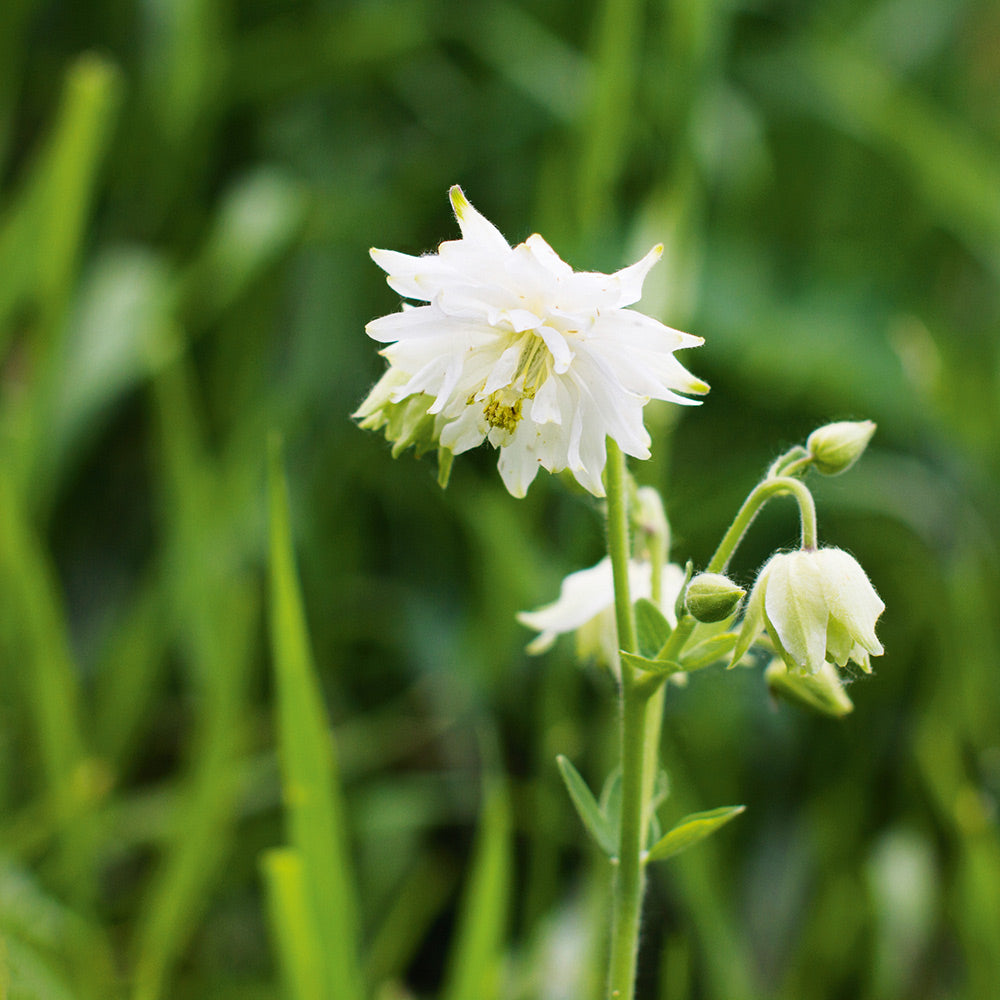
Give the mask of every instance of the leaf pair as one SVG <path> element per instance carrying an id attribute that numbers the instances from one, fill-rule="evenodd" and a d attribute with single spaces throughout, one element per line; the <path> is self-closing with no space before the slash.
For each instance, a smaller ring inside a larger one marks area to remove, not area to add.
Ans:
<path id="1" fill-rule="evenodd" d="M 556 758 L 558 766 L 570 797 L 583 824 L 598 845 L 610 859 L 618 856 L 620 810 L 620 777 L 614 775 L 607 783 L 599 803 L 580 774 L 567 758 L 561 755 Z M 744 805 L 717 808 L 712 810 L 690 814 L 660 838 L 643 856 L 643 863 L 667 859 L 693 846 L 716 831 L 745 810 Z M 616 786 L 618 791 L 616 807 Z"/>
<path id="2" fill-rule="evenodd" d="M 666 677 L 674 673 L 689 672 L 701 669 L 726 658 L 736 643 L 737 635 L 728 631 L 713 635 L 697 643 L 677 660 L 663 658 L 663 652 L 673 629 L 657 604 L 644 598 L 635 602 L 638 649 L 637 653 L 619 651 L 623 661 L 636 669 Z"/>

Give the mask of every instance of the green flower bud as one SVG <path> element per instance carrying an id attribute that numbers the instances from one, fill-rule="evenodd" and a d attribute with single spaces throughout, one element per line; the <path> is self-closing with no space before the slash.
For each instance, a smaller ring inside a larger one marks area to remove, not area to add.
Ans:
<path id="1" fill-rule="evenodd" d="M 724 575 L 713 573 L 703 573 L 694 577 L 689 583 L 685 593 L 685 607 L 689 614 L 698 621 L 704 623 L 720 622 L 735 614 L 746 592 Z"/>
<path id="2" fill-rule="evenodd" d="M 833 664 L 826 662 L 816 674 L 801 674 L 789 671 L 782 659 L 776 657 L 765 671 L 765 680 L 772 695 L 825 715 L 839 718 L 853 711 L 853 704 L 848 696 Z"/>
<path id="3" fill-rule="evenodd" d="M 807 440 L 806 445 L 814 466 L 822 474 L 831 476 L 840 474 L 850 468 L 863 453 L 876 429 L 875 422 L 867 420 L 855 422 L 846 421 L 833 423 L 820 427 L 811 434 Z"/>

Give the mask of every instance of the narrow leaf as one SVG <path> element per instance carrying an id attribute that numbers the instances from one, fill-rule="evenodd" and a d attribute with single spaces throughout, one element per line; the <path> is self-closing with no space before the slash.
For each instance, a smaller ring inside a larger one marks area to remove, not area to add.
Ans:
<path id="1" fill-rule="evenodd" d="M 622 787 L 622 772 L 620 766 L 609 774 L 602 789 L 599 802 L 600 811 L 611 834 L 615 846 L 613 855 L 617 855 L 618 849 L 621 821 Z"/>
<path id="2" fill-rule="evenodd" d="M 649 673 L 668 675 L 685 671 L 685 667 L 676 662 L 668 660 L 659 660 L 621 650 L 619 654 L 624 662 L 636 669 Z"/>
<path id="3" fill-rule="evenodd" d="M 500 997 L 502 953 L 511 891 L 511 816 L 507 792 L 501 782 L 493 780 L 487 785 L 471 870 L 465 891 L 443 996 L 444 1000 L 496 1000 Z"/>
<path id="4" fill-rule="evenodd" d="M 643 598 L 636 601 L 634 606 L 636 621 L 639 652 L 643 655 L 652 658 L 664 645 L 671 632 L 671 627 L 661 610 L 651 601 Z"/>
<path id="5" fill-rule="evenodd" d="M 614 856 L 617 852 L 617 840 L 616 831 L 609 823 L 596 801 L 586 782 L 568 759 L 561 755 L 556 758 L 558 766 L 570 797 L 582 822 L 595 841 L 608 856 Z"/>
<path id="6" fill-rule="evenodd" d="M 294 561 L 286 486 L 282 468 L 280 446 L 276 440 L 271 443 L 269 467 L 271 574 L 270 601 L 272 646 L 278 710 L 278 736 L 289 837 L 302 862 L 316 934 L 325 944 L 325 979 L 328 996 L 352 1000 L 363 996 L 358 962 L 356 906 L 351 885 L 351 871 L 334 748 L 315 672 Z"/>
<path id="7" fill-rule="evenodd" d="M 722 807 L 708 811 L 690 814 L 666 834 L 651 848 L 646 857 L 647 861 L 664 860 L 683 851 L 709 836 L 745 810 L 745 805 Z"/>
<path id="8" fill-rule="evenodd" d="M 316 935 L 316 926 L 312 915 L 302 860 L 296 851 L 286 848 L 278 848 L 268 851 L 263 857 L 262 868 L 267 888 L 271 931 L 276 940 L 278 955 L 284 975 L 284 981 L 292 1000 L 324 1000 L 325 994 L 323 971 L 323 946 Z"/>
<path id="9" fill-rule="evenodd" d="M 688 672 L 692 672 L 703 668 L 726 659 L 735 646 L 739 635 L 733 632 L 725 632 L 710 637 L 692 647 L 681 659 L 684 670 Z"/>

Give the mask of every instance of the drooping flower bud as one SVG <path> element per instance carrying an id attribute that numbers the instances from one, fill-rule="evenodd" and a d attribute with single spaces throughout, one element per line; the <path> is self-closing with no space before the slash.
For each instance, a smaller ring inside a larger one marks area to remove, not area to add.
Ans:
<path id="1" fill-rule="evenodd" d="M 727 577 L 716 573 L 703 573 L 696 576 L 690 581 L 685 594 L 685 607 L 689 614 L 697 621 L 704 623 L 713 623 L 725 620 L 736 612 L 746 592 Z"/>
<path id="2" fill-rule="evenodd" d="M 885 606 L 857 561 L 838 548 L 817 549 L 775 554 L 759 573 L 750 596 L 733 659 L 734 664 L 743 656 L 762 628 L 766 628 L 776 648 L 792 673 L 818 674 L 827 660 L 843 667 L 851 660 L 866 672 L 870 672 L 870 656 L 883 654 L 883 648 L 875 634 L 875 625 Z"/>
<path id="3" fill-rule="evenodd" d="M 869 420 L 855 422 L 845 421 L 828 424 L 817 429 L 807 439 L 806 446 L 814 466 L 820 473 L 830 476 L 837 475 L 849 469 L 863 453 L 876 429 L 875 423 Z"/>

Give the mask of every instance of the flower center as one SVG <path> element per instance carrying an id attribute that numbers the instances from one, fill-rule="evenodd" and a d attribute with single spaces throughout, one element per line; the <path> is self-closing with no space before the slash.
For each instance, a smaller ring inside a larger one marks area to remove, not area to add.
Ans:
<path id="1" fill-rule="evenodd" d="M 543 339 L 532 331 L 526 331 L 521 338 L 521 352 L 516 368 L 507 385 L 485 396 L 476 395 L 475 400 L 485 402 L 483 413 L 490 427 L 512 433 L 520 420 L 523 400 L 533 398 L 541 385 L 548 376 L 551 363 L 551 355 Z"/>

